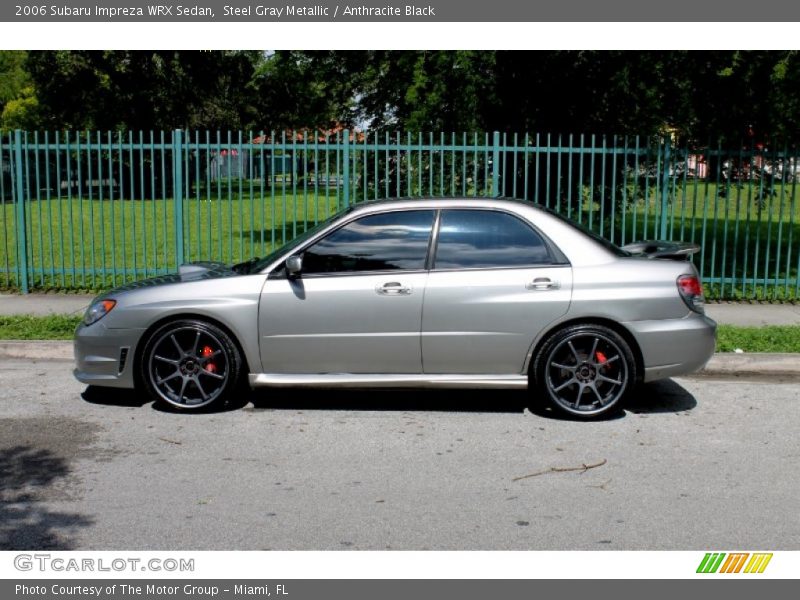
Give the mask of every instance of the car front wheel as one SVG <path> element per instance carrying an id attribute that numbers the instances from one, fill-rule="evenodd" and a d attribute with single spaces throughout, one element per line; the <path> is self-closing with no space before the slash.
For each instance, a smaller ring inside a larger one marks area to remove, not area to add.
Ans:
<path id="1" fill-rule="evenodd" d="M 180 410 L 191 411 L 221 408 L 229 399 L 236 387 L 241 368 L 241 356 L 235 344 L 228 334 L 213 324 L 199 320 L 188 319 L 169 323 L 159 328 L 147 339 L 141 359 L 141 379 L 151 397 L 156 401 Z"/>
<path id="2" fill-rule="evenodd" d="M 537 392 L 546 399 L 552 407 L 563 414 L 584 419 L 600 418 L 620 410 L 637 377 L 636 363 L 629 345 L 620 335 L 610 328 L 599 325 L 574 325 L 558 331 L 548 339 L 537 354 L 534 366 L 534 381 Z"/>

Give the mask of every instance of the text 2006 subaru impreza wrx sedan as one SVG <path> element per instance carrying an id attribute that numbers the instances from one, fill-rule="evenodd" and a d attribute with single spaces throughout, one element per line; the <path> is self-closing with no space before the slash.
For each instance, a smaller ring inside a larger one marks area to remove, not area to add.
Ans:
<path id="1" fill-rule="evenodd" d="M 696 246 L 655 242 L 619 248 L 544 209 L 516 201 L 471 198 L 374 202 L 352 208 L 317 226 L 268 256 L 236 265 L 197 263 L 180 266 L 178 273 L 125 285 L 99 296 L 89 308 L 75 338 L 76 377 L 85 384 L 144 389 L 156 400 L 186 410 L 223 405 L 234 393 L 245 375 L 251 386 L 531 388 L 557 410 L 584 418 L 596 417 L 618 409 L 635 384 L 701 369 L 714 351 L 716 324 L 704 315 L 702 287 L 696 270 L 686 257 Z"/>

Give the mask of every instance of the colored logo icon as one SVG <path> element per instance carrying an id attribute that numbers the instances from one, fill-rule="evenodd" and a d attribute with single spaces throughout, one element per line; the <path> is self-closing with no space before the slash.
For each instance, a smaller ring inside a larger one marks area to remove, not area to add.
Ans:
<path id="1" fill-rule="evenodd" d="M 737 573 L 763 573 L 772 558 L 773 553 L 706 553 L 704 557 L 697 568 L 696 572 L 705 574 L 712 573 L 728 574 Z"/>

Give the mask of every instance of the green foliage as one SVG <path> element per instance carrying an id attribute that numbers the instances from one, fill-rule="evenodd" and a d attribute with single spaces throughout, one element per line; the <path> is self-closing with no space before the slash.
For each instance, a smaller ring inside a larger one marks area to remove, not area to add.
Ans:
<path id="1" fill-rule="evenodd" d="M 12 99 L 7 102 L 0 112 L 0 129 L 25 129 L 36 128 L 39 116 L 39 104 L 33 86 L 28 86 L 21 89 L 18 97 Z"/>
<path id="2" fill-rule="evenodd" d="M 254 110 L 252 104 L 255 92 L 249 85 L 255 66 L 262 54 L 249 52 L 113 51 L 57 51 L 53 52 L 29 52 L 26 65 L 35 83 L 42 109 L 41 128 L 114 130 L 119 129 L 143 130 L 184 128 L 243 129 L 253 125 Z"/>
<path id="3" fill-rule="evenodd" d="M 702 143 L 722 137 L 729 144 L 773 143 L 768 134 L 792 139 L 800 128 L 800 53 L 791 51 L 374 51 L 279 51 L 274 53 L 243 51 L 88 51 L 0 52 L 0 111 L 13 101 L 3 125 L 46 129 L 235 129 L 272 130 L 363 126 L 421 131 L 488 131 L 560 133 L 670 134 Z"/>
<path id="4" fill-rule="evenodd" d="M 23 89 L 30 85 L 30 78 L 29 74 L 25 68 L 25 64 L 27 53 L 22 51 L 0 51 L 0 110 L 5 103 L 18 97 Z"/>
<path id="5" fill-rule="evenodd" d="M 38 119 L 38 102 L 32 80 L 25 66 L 28 53 L 21 51 L 0 51 L 0 129 L 7 129 L 36 127 Z"/>
<path id="6" fill-rule="evenodd" d="M 760 352 L 793 353 L 800 352 L 800 326 L 774 326 L 752 327 L 740 327 L 728 325 L 719 325 L 717 333 L 717 352 L 732 352 L 736 349 L 740 349 L 746 352 Z"/>
<path id="7" fill-rule="evenodd" d="M 412 52 L 373 51 L 366 53 L 366 63 L 363 73 L 353 81 L 354 93 L 358 99 L 359 117 L 377 127 L 393 127 L 417 131 L 471 131 L 487 128 L 484 116 L 490 108 L 494 96 L 493 87 L 494 52 L 471 51 L 416 51 Z"/>
<path id="8" fill-rule="evenodd" d="M 603 51 L 391 52 L 366 52 L 367 62 L 364 72 L 352 80 L 361 117 L 375 125 L 408 129 L 514 131 L 569 133 L 661 134 L 670 132 L 702 142 L 721 136 L 734 143 L 767 142 L 766 135 L 796 136 L 800 122 L 800 59 L 797 52 L 752 51 L 744 52 L 716 51 Z"/>
<path id="9" fill-rule="evenodd" d="M 76 329 L 81 320 L 80 316 L 60 315 L 53 315 L 42 317 L 23 315 L 6 316 L 0 315 L 0 339 L 5 340 L 71 340 Z"/>
<path id="10" fill-rule="evenodd" d="M 358 52 L 344 52 L 322 51 L 313 52 L 279 51 L 264 58 L 256 67 L 251 86 L 256 92 L 258 108 L 262 126 L 275 130 L 290 129 L 326 129 L 337 124 L 353 125 L 355 120 L 353 88 L 352 80 L 360 74 L 364 64 L 365 54 Z"/>

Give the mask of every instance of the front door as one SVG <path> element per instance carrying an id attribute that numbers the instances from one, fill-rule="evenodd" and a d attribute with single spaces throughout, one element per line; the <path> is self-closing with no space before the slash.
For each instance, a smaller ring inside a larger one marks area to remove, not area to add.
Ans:
<path id="1" fill-rule="evenodd" d="M 300 278 L 268 278 L 260 299 L 259 326 L 262 367 L 264 373 L 398 373 L 415 374 L 421 372 L 420 332 L 422 308 L 427 273 L 425 266 L 434 215 L 433 210 L 398 210 L 369 215 L 350 221 L 302 251 L 303 264 Z"/>

